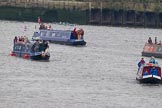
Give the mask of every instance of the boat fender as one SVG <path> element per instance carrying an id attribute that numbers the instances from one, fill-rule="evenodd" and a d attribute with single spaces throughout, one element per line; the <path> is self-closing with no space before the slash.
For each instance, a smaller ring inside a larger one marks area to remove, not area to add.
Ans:
<path id="1" fill-rule="evenodd" d="M 28 59 L 29 57 L 29 55 L 28 54 L 24 54 L 23 58 Z"/>
<path id="2" fill-rule="evenodd" d="M 11 51 L 10 56 L 16 56 L 16 55 L 13 51 L 12 53 Z"/>

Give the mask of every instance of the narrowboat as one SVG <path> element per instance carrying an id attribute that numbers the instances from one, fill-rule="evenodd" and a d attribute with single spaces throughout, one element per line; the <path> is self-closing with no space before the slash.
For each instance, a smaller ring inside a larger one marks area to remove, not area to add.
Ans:
<path id="1" fill-rule="evenodd" d="M 153 56 L 157 58 L 162 58 L 162 45 L 160 44 L 148 43 L 147 42 L 144 46 L 142 53 L 142 56 L 146 56 L 149 57 Z"/>
<path id="2" fill-rule="evenodd" d="M 136 80 L 137 80 L 141 83 L 161 83 L 161 66 L 160 68 L 157 64 L 147 63 L 144 65 L 140 66 L 137 72 Z"/>
<path id="3" fill-rule="evenodd" d="M 75 30 L 77 29 L 71 30 L 61 30 L 45 29 L 41 29 L 37 32 L 34 32 L 34 34 L 32 38 L 34 40 L 38 38 L 42 38 L 40 39 L 54 43 L 69 45 L 77 46 L 78 45 L 82 46 L 86 45 L 86 42 L 84 40 L 84 33 L 83 29 Z"/>
<path id="4" fill-rule="evenodd" d="M 37 41 L 32 41 L 24 42 L 20 41 L 18 42 L 14 42 L 13 49 L 10 55 L 13 56 L 20 57 L 25 59 L 38 60 L 49 60 L 50 56 L 50 53 L 48 51 L 48 43 L 44 41 L 43 43 L 41 40 L 35 40 Z"/>

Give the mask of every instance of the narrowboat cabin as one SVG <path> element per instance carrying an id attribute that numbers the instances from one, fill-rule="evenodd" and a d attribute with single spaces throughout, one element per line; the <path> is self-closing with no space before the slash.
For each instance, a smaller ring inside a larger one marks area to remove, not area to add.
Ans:
<path id="1" fill-rule="evenodd" d="M 137 80 L 141 83 L 161 83 L 161 66 L 160 68 L 157 64 L 147 63 L 147 64 L 140 66 L 137 72 L 136 80 Z"/>
<path id="2" fill-rule="evenodd" d="M 50 56 L 50 53 L 48 51 L 48 43 L 44 41 L 43 43 L 41 40 L 31 41 L 21 41 L 17 40 L 15 41 L 14 42 L 13 49 L 10 55 L 13 56 L 20 57 L 25 59 L 38 60 L 49 60 Z"/>
<path id="3" fill-rule="evenodd" d="M 34 40 L 38 38 L 41 38 L 43 40 L 55 43 L 68 45 L 72 45 L 76 46 L 79 45 L 83 46 L 87 44 L 86 43 L 84 40 L 84 31 L 82 29 L 78 30 L 60 30 L 44 29 L 40 29 L 39 32 L 34 32 L 34 34 L 32 38 Z"/>

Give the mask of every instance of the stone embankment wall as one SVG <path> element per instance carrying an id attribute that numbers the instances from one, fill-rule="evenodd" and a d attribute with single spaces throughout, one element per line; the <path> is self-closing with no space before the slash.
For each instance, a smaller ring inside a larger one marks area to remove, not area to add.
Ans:
<path id="1" fill-rule="evenodd" d="M 23 18 L 23 20 L 29 19 L 31 18 L 32 19 L 38 16 L 44 17 L 45 20 L 54 21 L 68 21 L 72 23 L 89 24 L 103 25 L 126 26 L 132 26 L 153 27 L 162 27 L 162 0 L 62 0 L 64 1 L 56 0 L 0 0 L 1 13 L 2 12 L 8 11 L 13 9 L 17 9 L 18 13 L 14 12 L 20 16 L 21 17 L 16 17 L 19 19 Z M 3 18 L 5 15 L 3 12 Z M 2 17 L 0 13 L 0 18 Z M 28 15 L 25 14 L 28 13 Z M 16 18 L 13 19 L 16 20 Z M 31 17 L 30 15 L 31 12 Z"/>
<path id="2" fill-rule="evenodd" d="M 23 7 L 28 8 L 35 7 L 40 8 L 38 7 L 44 8 L 48 8 L 52 9 L 55 8 L 72 9 L 88 10 L 90 8 L 95 8 L 112 9 L 123 9 L 128 10 L 145 11 L 154 11 L 152 12 L 158 11 L 162 12 L 162 0 L 0 0 L 0 6 L 6 6 L 19 7 Z M 101 6 L 102 4 L 102 8 Z"/>

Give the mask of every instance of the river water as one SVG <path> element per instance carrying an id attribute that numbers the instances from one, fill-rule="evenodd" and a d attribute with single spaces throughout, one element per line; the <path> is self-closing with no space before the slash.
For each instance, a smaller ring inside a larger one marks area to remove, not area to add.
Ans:
<path id="1" fill-rule="evenodd" d="M 153 39 L 157 35 L 158 40 L 162 40 L 161 33 L 162 35 L 162 30 L 158 29 L 117 27 L 97 26 L 76 26 L 85 30 L 85 40 L 88 44 L 84 47 L 75 47 L 49 43 L 51 56 L 49 62 L 45 62 L 26 60 L 21 58 L 13 57 L 9 55 L 12 49 L 13 41 L 14 36 L 26 35 L 30 39 L 38 24 L 36 23 L 28 22 L 0 21 L 0 44 L 1 48 L 0 53 L 0 108 L 162 108 L 162 85 L 139 84 L 135 79 L 137 70 L 137 64 L 141 57 L 141 52 L 145 43 L 150 35 Z M 74 27 L 49 23 L 55 29 L 71 29 Z M 162 63 L 161 59 L 157 59 L 161 67 Z M 145 60 L 147 61 L 150 59 L 145 56 Z M 26 26 L 26 29 L 23 27 Z"/>

